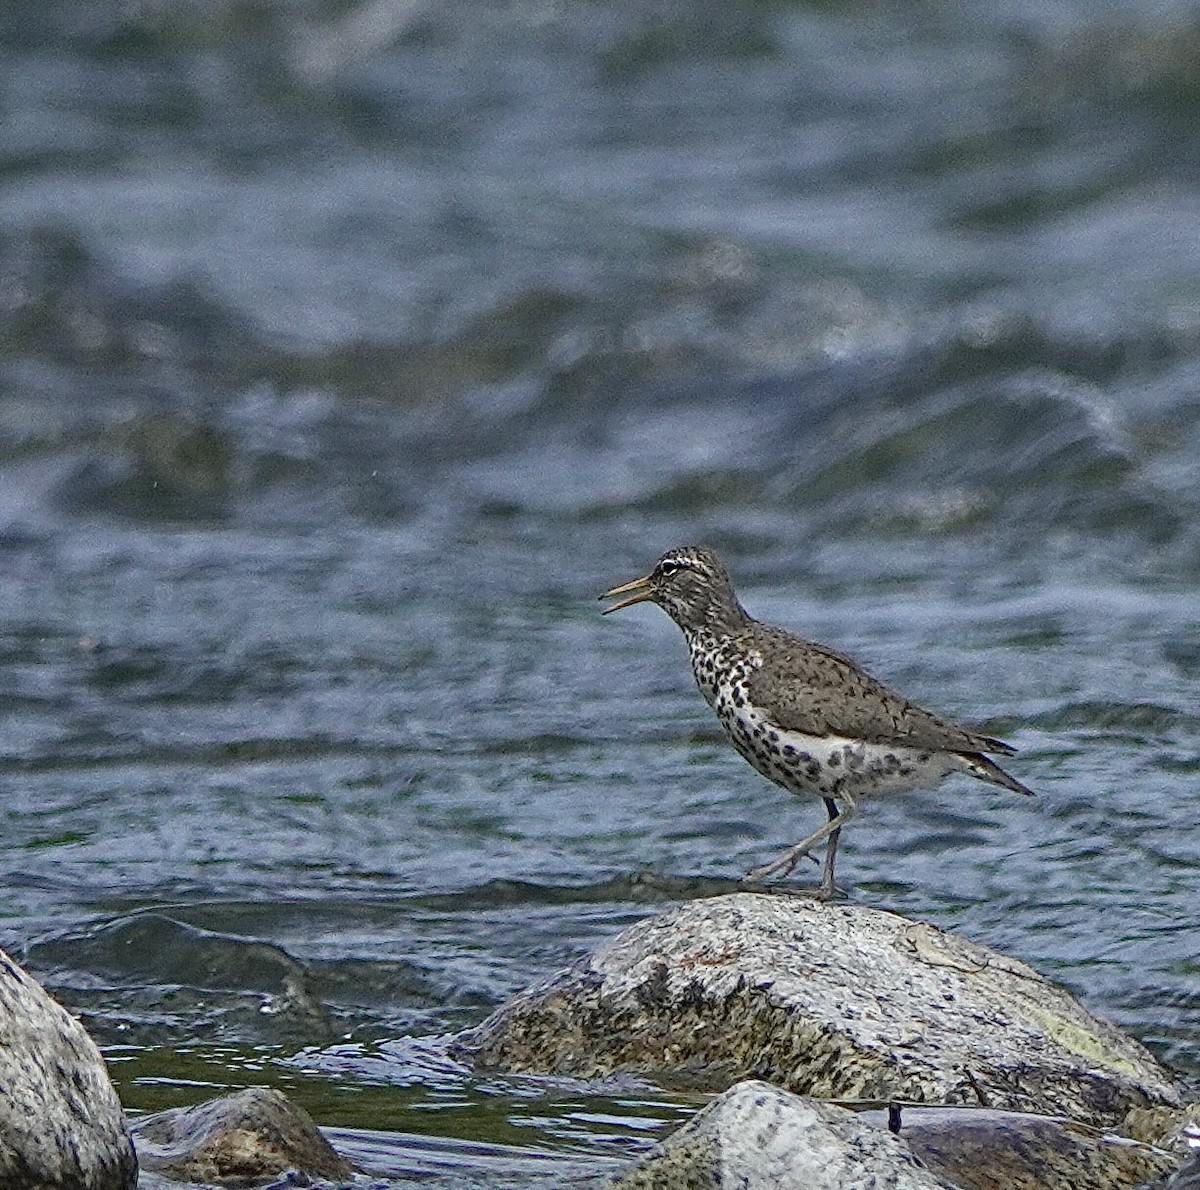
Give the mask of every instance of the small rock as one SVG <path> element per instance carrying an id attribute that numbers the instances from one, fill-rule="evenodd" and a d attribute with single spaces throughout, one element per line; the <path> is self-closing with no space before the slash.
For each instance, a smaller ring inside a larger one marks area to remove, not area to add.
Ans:
<path id="1" fill-rule="evenodd" d="M 1193 1103 L 1181 1108 L 1160 1107 L 1150 1108 L 1135 1108 L 1128 1113 L 1122 1127 L 1124 1133 L 1133 1138 L 1173 1152 L 1182 1156 L 1188 1155 L 1200 1148 L 1200 1103 Z"/>
<path id="2" fill-rule="evenodd" d="M 632 1170 L 611 1180 L 608 1190 L 866 1190 L 872 1186 L 892 1190 L 946 1190 L 951 1185 L 923 1168 L 902 1139 L 866 1124 L 849 1111 L 799 1096 L 760 1081 L 745 1081 L 726 1091 L 660 1144 Z"/>
<path id="3" fill-rule="evenodd" d="M 0 1186 L 7 1190 L 129 1190 L 137 1184 L 137 1162 L 121 1107 L 101 1054 L 78 1021 L 50 997 L 45 990 L 4 953 L 0 952 L 0 1127 Z"/>
<path id="4" fill-rule="evenodd" d="M 277 1090 L 257 1086 L 188 1108 L 172 1109 L 143 1118 L 132 1125 L 142 1169 L 180 1180 L 236 1185 L 245 1185 L 292 1173 L 291 1185 L 303 1186 L 311 1177 L 345 1180 L 353 1175 L 355 1169 L 330 1146 L 307 1112 Z"/>
<path id="5" fill-rule="evenodd" d="M 645 1074 L 664 1084 L 719 1091 L 742 1079 L 758 1078 L 819 1099 L 979 1106 L 1065 1116 L 1104 1128 L 1122 1120 L 1131 1107 L 1180 1104 L 1172 1081 L 1140 1044 L 1084 1011 L 1069 995 L 1021 963 L 929 926 L 866 907 L 832 905 L 776 895 L 741 893 L 688 903 L 633 925 L 579 963 L 511 1000 L 459 1039 L 459 1052 L 484 1069 L 593 1077 L 629 1072 Z"/>
<path id="6" fill-rule="evenodd" d="M 1091 1127 L 1051 1117 L 980 1109 L 917 1108 L 903 1110 L 901 1134 L 915 1154 L 933 1173 L 968 1190 L 1011 1190 L 1015 1187 L 1036 1187 L 1040 1190 L 1113 1190 L 1163 1176 L 1176 1169 L 1180 1160 L 1175 1154 Z"/>

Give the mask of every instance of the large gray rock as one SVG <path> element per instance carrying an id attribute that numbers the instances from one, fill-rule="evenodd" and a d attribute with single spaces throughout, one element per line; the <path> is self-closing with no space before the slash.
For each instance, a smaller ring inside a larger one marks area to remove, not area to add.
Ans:
<path id="1" fill-rule="evenodd" d="M 126 1190 L 136 1185 L 137 1163 L 120 1104 L 101 1055 L 80 1024 L 4 953 L 0 951 L 0 1185 L 6 1190 Z"/>
<path id="2" fill-rule="evenodd" d="M 666 1084 L 721 1090 L 742 1079 L 759 1078 L 819 1099 L 980 1106 L 1067 1116 L 1102 1127 L 1118 1123 L 1133 1106 L 1179 1105 L 1173 1083 L 1141 1045 L 1086 1012 L 1071 997 L 1027 966 L 936 928 L 881 911 L 761 893 L 742 893 L 688 903 L 627 929 L 584 960 L 515 998 L 461 1038 L 461 1050 L 482 1068 L 591 1077 L 637 1071 Z"/>
<path id="3" fill-rule="evenodd" d="M 632 1170 L 618 1176 L 609 1184 L 610 1190 L 885 1190 L 945 1190 L 952 1185 L 924 1169 L 901 1138 L 862 1122 L 853 1112 L 792 1094 L 764 1082 L 746 1081 L 725 1092 L 665 1140 Z"/>
<path id="4" fill-rule="evenodd" d="M 273 1178 L 291 1169 L 307 1178 L 349 1179 L 355 1169 L 330 1146 L 307 1112 L 277 1090 L 256 1086 L 191 1107 L 167 1110 L 138 1120 L 133 1128 L 142 1168 L 177 1180 L 236 1185 L 246 1185 Z"/>

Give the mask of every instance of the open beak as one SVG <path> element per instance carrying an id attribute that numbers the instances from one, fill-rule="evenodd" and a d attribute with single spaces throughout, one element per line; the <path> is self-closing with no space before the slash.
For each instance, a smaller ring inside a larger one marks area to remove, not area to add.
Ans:
<path id="1" fill-rule="evenodd" d="M 607 614 L 652 599 L 651 577 L 649 575 L 613 588 L 598 598 L 607 599 L 620 596 L 629 596 L 606 608 L 601 614 Z"/>

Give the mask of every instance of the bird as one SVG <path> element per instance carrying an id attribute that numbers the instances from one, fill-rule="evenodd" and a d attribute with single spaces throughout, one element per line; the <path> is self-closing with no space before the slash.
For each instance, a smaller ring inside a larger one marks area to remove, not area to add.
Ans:
<path id="1" fill-rule="evenodd" d="M 1035 796 L 1035 792 L 1007 773 L 987 755 L 1013 756 L 1016 748 L 929 711 L 876 679 L 847 654 L 753 618 L 739 602 L 730 573 L 715 551 L 703 545 L 669 549 L 645 576 L 612 588 L 598 598 L 619 600 L 603 610 L 605 615 L 648 601 L 659 605 L 683 631 L 696 683 L 736 751 L 761 774 L 791 793 L 823 798 L 828 821 L 774 860 L 749 872 L 745 881 L 758 885 L 773 875 L 785 878 L 821 844 L 825 843 L 825 863 L 816 898 L 830 900 L 838 890 L 834 878 L 838 840 L 863 799 L 933 788 L 951 774 L 962 773 L 1021 795 Z"/>

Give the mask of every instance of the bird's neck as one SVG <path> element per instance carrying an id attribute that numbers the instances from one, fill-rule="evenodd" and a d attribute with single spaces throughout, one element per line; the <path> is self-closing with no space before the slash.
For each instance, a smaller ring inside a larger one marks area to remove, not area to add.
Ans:
<path id="1" fill-rule="evenodd" d="M 690 647 L 705 646 L 718 643 L 737 634 L 753 623 L 753 619 L 739 603 L 735 602 L 731 605 L 713 605 L 707 609 L 704 616 L 694 621 L 680 624 Z"/>

